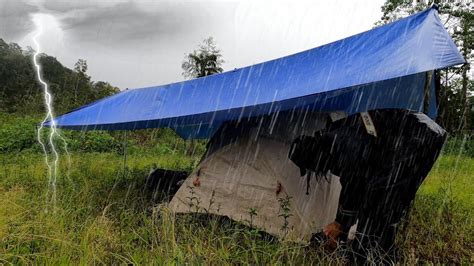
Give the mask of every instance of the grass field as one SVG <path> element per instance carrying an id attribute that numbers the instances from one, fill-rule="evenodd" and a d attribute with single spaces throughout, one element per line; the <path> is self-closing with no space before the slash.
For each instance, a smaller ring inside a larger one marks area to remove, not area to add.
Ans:
<path id="1" fill-rule="evenodd" d="M 69 263 L 94 264 L 98 263 L 113 264 L 136 263 L 140 264 L 197 263 L 215 264 L 230 263 L 254 264 L 285 263 L 299 264 L 343 262 L 338 254 L 327 253 L 320 247 L 281 242 L 269 236 L 228 220 L 216 217 L 173 216 L 164 205 L 153 201 L 149 191 L 144 189 L 145 177 L 152 165 L 174 169 L 192 169 L 197 159 L 177 153 L 159 156 L 144 152 L 130 154 L 127 159 L 127 171 L 123 166 L 123 157 L 115 153 L 73 153 L 69 166 L 64 157 L 61 165 L 62 173 L 57 186 L 57 201 L 55 206 L 46 202 L 47 190 L 46 170 L 41 154 L 23 152 L 0 154 L 0 264 L 5 263 L 65 264 Z M 474 263 L 474 228 L 473 224 L 474 192 L 474 159 L 462 156 L 442 156 L 418 193 L 415 204 L 404 230 L 399 236 L 398 243 L 401 248 L 404 262 L 465 263 Z"/>

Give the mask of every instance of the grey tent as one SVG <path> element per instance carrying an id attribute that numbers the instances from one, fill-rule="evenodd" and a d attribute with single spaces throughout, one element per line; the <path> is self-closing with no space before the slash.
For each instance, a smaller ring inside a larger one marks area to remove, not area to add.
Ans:
<path id="1" fill-rule="evenodd" d="M 341 187 L 338 177 L 329 173 L 310 180 L 309 188 L 306 180 L 300 177 L 300 169 L 289 159 L 288 154 L 293 140 L 300 135 L 309 134 L 325 127 L 328 114 L 314 113 L 299 113 L 283 112 L 276 116 L 267 116 L 257 119 L 228 125 L 226 130 L 218 131 L 209 146 L 208 152 L 205 157 L 180 188 L 169 204 L 171 209 L 178 213 L 200 212 L 226 216 L 233 219 L 258 228 L 276 236 L 283 237 L 296 241 L 308 241 L 314 233 L 318 232 L 327 224 L 335 219 Z M 234 139 L 228 134 L 238 133 Z M 289 209 L 287 216 L 285 219 L 285 208 Z M 342 116 L 336 113 L 332 117 Z"/>

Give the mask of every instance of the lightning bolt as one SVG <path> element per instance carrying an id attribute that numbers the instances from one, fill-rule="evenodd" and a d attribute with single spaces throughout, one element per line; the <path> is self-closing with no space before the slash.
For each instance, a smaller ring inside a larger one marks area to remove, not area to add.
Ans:
<path id="1" fill-rule="evenodd" d="M 44 80 L 42 76 L 41 65 L 39 62 L 41 48 L 37 38 L 43 33 L 42 25 L 38 19 L 33 19 L 37 29 L 32 39 L 35 46 L 35 52 L 33 56 L 33 61 L 38 81 L 43 89 L 44 99 L 46 110 L 46 114 L 43 120 L 37 130 L 37 139 L 41 146 L 45 156 L 45 163 L 48 169 L 48 188 L 49 186 L 47 197 L 47 206 L 52 204 L 53 210 L 56 203 L 57 194 L 56 189 L 56 184 L 58 173 L 59 157 L 59 153 L 55 143 L 55 139 L 58 138 L 63 142 L 65 151 L 68 156 L 68 161 L 70 165 L 69 153 L 66 140 L 60 134 L 57 129 L 52 101 L 53 99 L 48 85 Z M 42 140 L 42 132 L 44 128 L 44 123 L 50 120 L 50 128 L 47 143 Z M 48 153 L 48 145 L 52 154 L 50 159 Z"/>

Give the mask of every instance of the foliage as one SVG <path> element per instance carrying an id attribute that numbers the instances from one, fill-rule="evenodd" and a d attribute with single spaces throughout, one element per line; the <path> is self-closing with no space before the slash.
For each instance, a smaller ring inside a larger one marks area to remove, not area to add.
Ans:
<path id="1" fill-rule="evenodd" d="M 451 35 L 467 63 L 460 67 L 454 67 L 438 71 L 438 75 L 440 84 L 439 101 L 439 123 L 451 133 L 459 134 L 467 129 L 474 130 L 474 82 L 470 74 L 471 66 L 474 55 L 474 5 L 469 1 L 458 1 L 436 0 L 434 1 L 439 7 L 439 14 L 444 26 Z M 381 20 L 375 24 L 379 25 L 385 24 L 414 13 L 425 9 L 429 7 L 425 1 L 399 0 L 387 0 L 382 7 L 383 14 Z"/>
<path id="2" fill-rule="evenodd" d="M 41 119 L 29 116 L 19 116 L 0 113 L 0 121 L 1 125 L 0 130 L 0 153 L 4 153 L 19 152 L 25 150 L 32 152 L 42 152 L 41 148 L 37 140 L 37 133 L 36 129 L 40 125 Z M 114 152 L 121 151 L 121 144 L 106 132 L 95 131 L 87 132 L 65 131 L 62 133 L 68 144 L 68 149 L 71 151 L 90 152 Z M 48 138 L 49 131 L 45 130 L 42 136 L 43 141 Z"/>
<path id="3" fill-rule="evenodd" d="M 278 216 L 282 218 L 283 220 L 283 224 L 280 230 L 286 235 L 289 229 L 289 218 L 292 216 L 291 211 L 291 204 L 290 206 L 291 201 L 291 197 L 287 196 L 286 197 L 278 199 L 280 205 L 279 214 Z"/>
<path id="4" fill-rule="evenodd" d="M 37 145 L 36 136 L 36 132 L 35 127 L 37 120 L 30 117 L 23 117 L 9 116 L 5 114 L 0 113 L 0 153 L 14 152 L 18 152 L 26 149 L 30 149 L 36 145 Z"/>
<path id="5" fill-rule="evenodd" d="M 7 44 L 0 38 L 0 110 L 9 112 L 13 112 L 20 108 L 19 106 L 29 101 L 30 106 L 39 106 L 38 99 L 33 96 L 39 94 L 39 88 L 35 81 L 35 77 L 33 71 L 31 59 L 24 55 L 22 50 L 18 45 L 13 43 Z"/>
<path id="6" fill-rule="evenodd" d="M 216 46 L 212 37 L 208 37 L 210 38 L 205 39 L 201 45 L 199 45 L 199 49 L 194 51 L 186 56 L 182 64 L 183 76 L 187 78 L 196 78 L 203 77 L 214 74 L 223 72 L 222 64 L 225 62 L 222 58 L 221 52 Z"/>
<path id="7" fill-rule="evenodd" d="M 70 131 L 63 135 L 65 135 L 66 140 L 68 144 L 68 148 L 72 151 L 87 152 L 113 152 L 122 153 L 123 151 L 122 144 L 115 138 L 111 136 L 108 132 L 104 131 L 94 131 L 82 132 L 74 131 Z"/>
<path id="8" fill-rule="evenodd" d="M 204 153 L 206 141 L 185 141 L 172 130 L 167 128 L 159 129 L 138 130 L 125 132 L 89 131 L 80 131 L 62 130 L 61 132 L 67 143 L 69 151 L 76 152 L 114 152 L 119 154 L 123 153 L 125 139 L 128 154 L 138 154 L 145 151 L 159 155 L 176 154 L 188 151 L 190 146 L 193 146 L 193 154 L 199 156 Z M 24 150 L 32 152 L 42 152 L 41 148 L 37 140 L 37 133 L 36 129 L 40 124 L 41 118 L 30 116 L 23 116 L 1 113 L 0 111 L 0 153 L 20 152 Z M 49 131 L 46 128 L 42 137 L 46 139 Z M 62 146 L 61 141 L 58 141 L 58 146 Z"/>
<path id="9" fill-rule="evenodd" d="M 35 52 L 30 48 L 24 50 L 16 43 L 7 43 L 0 38 L 0 112 L 29 114 L 32 115 L 43 112 L 44 108 L 44 102 L 42 89 L 37 82 L 32 60 L 32 56 Z M 92 82 L 90 77 L 86 74 L 87 68 L 87 63 L 84 59 L 79 59 L 75 66 L 74 70 L 65 67 L 53 57 L 41 53 L 39 59 L 42 66 L 42 70 L 45 80 L 48 82 L 50 90 L 54 96 L 53 100 L 53 104 L 57 113 L 62 113 L 107 96 L 117 93 L 120 90 L 106 82 Z"/>

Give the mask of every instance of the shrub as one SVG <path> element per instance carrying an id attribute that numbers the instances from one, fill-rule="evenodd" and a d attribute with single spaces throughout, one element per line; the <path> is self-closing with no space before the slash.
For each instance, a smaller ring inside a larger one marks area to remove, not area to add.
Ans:
<path id="1" fill-rule="evenodd" d="M 9 115 L 4 114 L 0 114 L 0 153 L 16 152 L 32 148 L 36 143 L 36 130 L 37 120 L 31 117 L 20 117 Z"/>
<path id="2" fill-rule="evenodd" d="M 121 152 L 123 148 L 119 140 L 111 136 L 108 132 L 104 131 L 89 131 L 85 132 L 77 131 L 62 131 L 68 143 L 68 147 L 69 147 L 71 151 L 88 152 Z"/>
<path id="3" fill-rule="evenodd" d="M 0 153 L 19 152 L 25 150 L 30 150 L 36 152 L 42 152 L 41 147 L 37 140 L 37 128 L 42 119 L 28 116 L 18 116 L 0 113 Z M 68 144 L 69 151 L 90 152 L 120 152 L 122 149 L 121 143 L 106 131 L 90 131 L 84 132 L 76 131 L 62 130 L 61 133 Z M 42 135 L 45 141 L 49 133 L 49 129 L 45 129 Z M 57 140 L 59 149 L 62 149 L 61 141 Z"/>
<path id="4" fill-rule="evenodd" d="M 205 141 L 194 141 L 184 140 L 175 133 L 172 129 L 166 128 L 160 129 L 152 129 L 131 131 L 127 131 L 127 154 L 141 153 L 151 153 L 155 155 L 162 155 L 193 154 L 199 156 L 205 152 Z M 22 116 L 0 113 L 0 153 L 19 152 L 25 150 L 29 150 L 35 152 L 42 152 L 42 149 L 37 140 L 37 127 L 41 121 L 40 117 Z M 122 153 L 123 149 L 124 135 L 122 131 L 118 132 L 106 131 L 84 131 L 60 130 L 61 134 L 66 141 L 68 146 L 68 150 L 74 152 L 105 152 Z M 58 138 L 56 141 L 59 151 L 63 152 L 63 142 Z M 49 132 L 47 128 L 42 133 L 43 140 L 47 140 Z"/>

